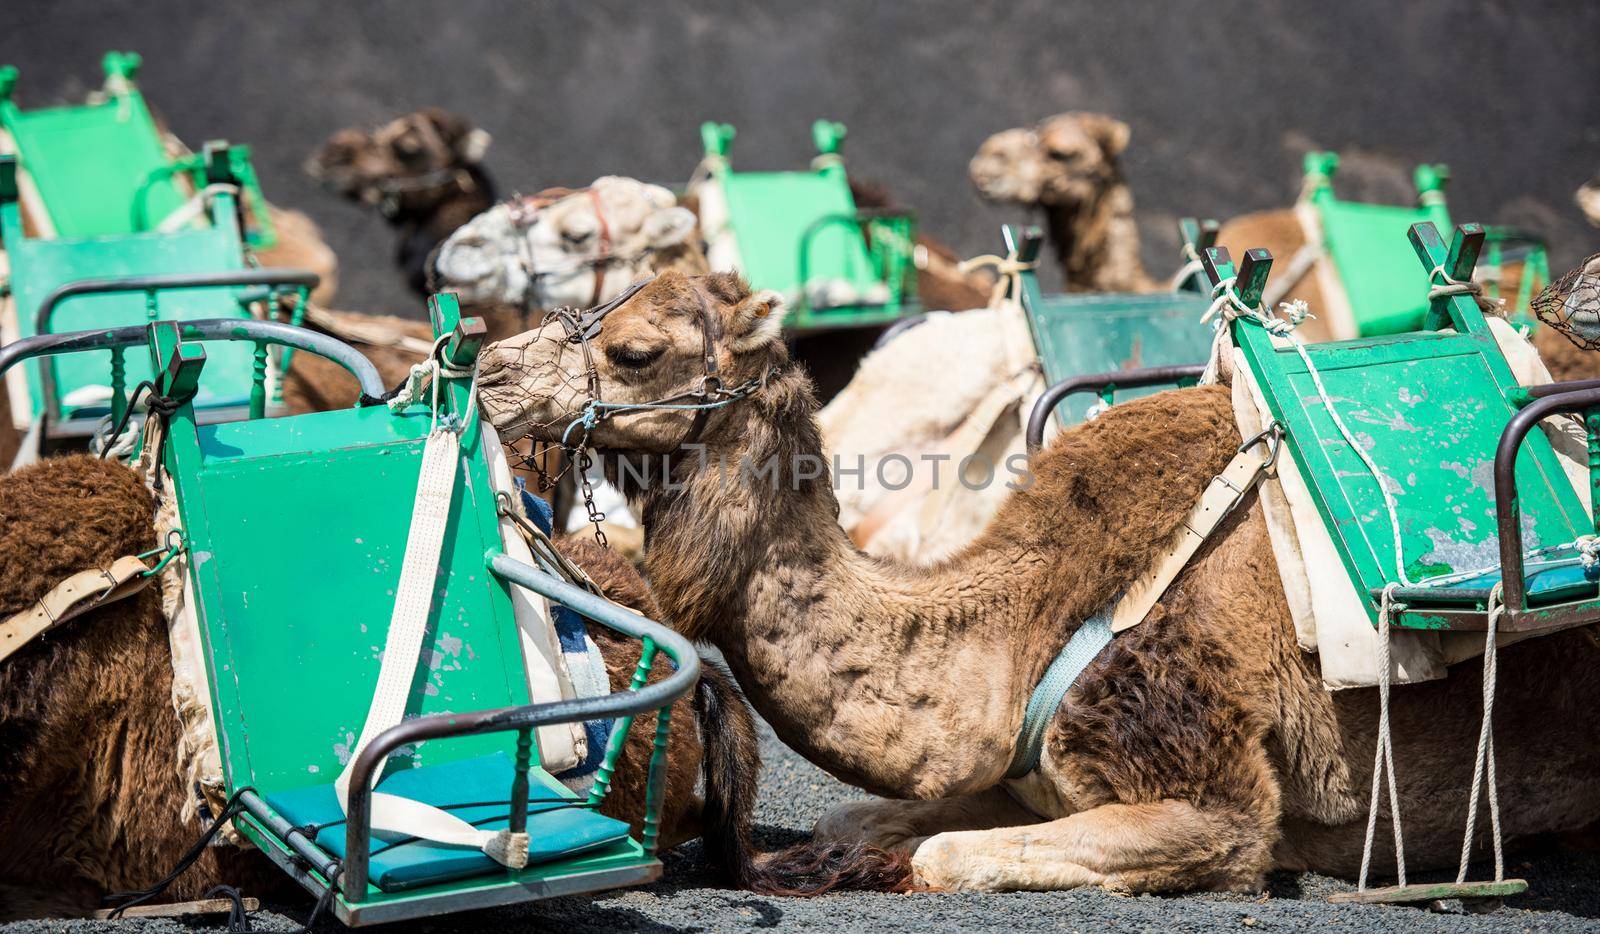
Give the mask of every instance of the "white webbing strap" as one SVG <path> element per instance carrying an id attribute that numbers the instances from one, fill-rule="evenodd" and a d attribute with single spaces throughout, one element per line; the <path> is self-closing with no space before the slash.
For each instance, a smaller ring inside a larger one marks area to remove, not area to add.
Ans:
<path id="1" fill-rule="evenodd" d="M 358 756 L 376 736 L 402 721 L 426 636 L 460 453 L 459 435 L 447 427 L 436 427 L 427 437 L 407 543 L 376 689 L 359 739 L 334 787 L 341 810 L 348 813 L 351 771 Z M 477 848 L 509 868 L 522 868 L 527 862 L 528 835 L 482 830 L 440 808 L 394 795 L 373 792 L 371 810 L 371 831 L 410 836 L 445 844 Z M 374 784 L 382 769 L 373 774 Z"/>

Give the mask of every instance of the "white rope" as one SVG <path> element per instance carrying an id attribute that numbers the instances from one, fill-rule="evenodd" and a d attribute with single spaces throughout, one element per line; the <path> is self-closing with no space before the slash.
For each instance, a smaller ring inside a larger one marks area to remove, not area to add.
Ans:
<path id="1" fill-rule="evenodd" d="M 1385 775 L 1387 780 L 1396 856 L 1398 884 L 1404 887 L 1407 883 L 1400 808 L 1395 773 L 1389 705 L 1391 674 L 1389 645 L 1390 635 L 1390 613 L 1395 610 L 1404 609 L 1404 604 L 1393 603 L 1393 595 L 1399 584 L 1391 582 L 1382 592 L 1378 622 L 1379 702 L 1379 721 L 1375 752 L 1368 820 L 1357 891 L 1366 891 L 1375 835 L 1380 792 Z"/>
<path id="2" fill-rule="evenodd" d="M 1178 291 L 1192 278 L 1204 273 L 1204 265 L 1193 243 L 1186 240 L 1182 245 L 1179 256 L 1186 261 L 1171 280 L 1170 291 Z"/>
<path id="3" fill-rule="evenodd" d="M 1481 293 L 1483 287 L 1475 283 L 1456 280 L 1447 275 L 1442 264 L 1434 267 L 1429 273 L 1430 289 L 1428 297 L 1430 301 L 1462 295 L 1477 295 Z"/>
<path id="4" fill-rule="evenodd" d="M 1504 610 L 1501 584 L 1496 584 L 1490 593 L 1487 630 L 1483 661 L 1483 713 L 1461 855 L 1456 882 L 1461 885 L 1466 880 L 1476 826 L 1476 820 L 1485 777 L 1487 777 L 1495 871 L 1494 882 L 1504 881 L 1504 865 L 1492 722 L 1497 679 L 1497 631 L 1498 621 Z"/>

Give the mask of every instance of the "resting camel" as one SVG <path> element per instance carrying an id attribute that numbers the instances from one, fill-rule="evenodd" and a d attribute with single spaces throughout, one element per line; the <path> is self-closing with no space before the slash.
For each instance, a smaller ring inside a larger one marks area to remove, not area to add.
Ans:
<path id="1" fill-rule="evenodd" d="M 439 108 L 427 108 L 395 118 L 377 129 L 347 128 L 332 135 L 306 162 L 307 173 L 345 198 L 377 208 L 399 237 L 395 257 L 413 291 L 427 294 L 426 262 L 438 244 L 470 219 L 491 207 L 496 199 L 494 183 L 481 163 L 492 138 L 466 119 Z"/>
<path id="2" fill-rule="evenodd" d="M 204 828 L 179 818 L 191 795 L 179 763 L 180 721 L 174 714 L 173 669 L 158 587 L 88 613 L 0 663 L 0 850 L 0 919 L 87 914 L 107 893 L 137 890 L 157 880 L 187 850 Z M 675 706 L 661 841 L 669 847 L 703 834 L 711 855 L 737 885 L 801 895 L 853 882 L 844 871 L 851 864 L 872 866 L 872 854 L 800 848 L 754 862 L 748 831 L 760 755 L 749 711 L 727 675 L 708 664 L 696 691 Z M 70 573 L 153 548 L 156 540 L 153 499 L 133 471 L 111 462 L 79 455 L 45 460 L 0 478 L 0 619 L 24 609 Z M 287 893 L 296 887 L 257 853 L 212 846 L 165 894 L 177 900 L 199 898 L 213 886 L 225 882 L 255 894 Z M 659 618 L 660 610 L 639 574 L 616 554 L 573 536 L 557 543 L 617 601 Z M 654 716 L 642 717 L 630 734 L 604 813 L 640 824 Z M 626 689 L 638 658 L 638 645 L 590 628 L 602 651 L 613 691 Z M 703 771 L 704 803 L 694 791 Z"/>
<path id="3" fill-rule="evenodd" d="M 987 137 L 969 164 L 969 177 L 982 196 L 993 201 L 1040 209 L 1045 217 L 1049 240 L 1061 265 L 1069 291 L 1147 292 L 1160 287 L 1143 269 L 1132 195 L 1124 178 L 1119 158 L 1128 143 L 1131 131 L 1125 123 L 1100 113 L 1070 112 L 1045 119 L 1032 128 L 1012 128 Z"/>
<path id="4" fill-rule="evenodd" d="M 723 274 L 696 279 L 665 273 L 604 319 L 586 354 L 557 322 L 487 349 L 479 376 L 484 405 L 504 437 L 556 438 L 591 404 L 589 385 L 607 405 L 721 403 L 715 408 L 644 408 L 599 418 L 588 433 L 647 528 L 646 568 L 667 619 L 686 634 L 718 646 L 753 704 L 787 744 L 840 779 L 892 800 L 853 803 L 820 819 L 817 838 L 871 843 L 911 855 L 911 882 L 945 890 L 1057 889 L 1093 885 L 1128 891 L 1259 890 L 1269 869 L 1305 869 L 1350 876 L 1360 863 L 1376 721 L 1375 690 L 1324 691 L 1315 658 L 1299 651 L 1258 503 L 1246 499 L 1140 625 L 1114 639 L 1074 684 L 1048 725 L 1038 767 L 1019 780 L 1006 780 L 1027 698 L 1068 637 L 1148 566 L 1240 441 L 1225 387 L 1171 391 L 1114 406 L 1097 420 L 1064 432 L 1031 465 L 1032 482 L 1012 494 L 989 529 L 967 548 L 935 567 L 911 567 L 862 555 L 838 528 L 809 379 L 789 360 L 781 338 L 781 298 Z M 1587 630 L 1550 635 L 1501 650 L 1497 720 L 1500 790 L 1507 839 L 1585 826 L 1599 816 L 1600 647 Z M 1454 864 L 1479 722 L 1479 670 L 1466 664 L 1444 680 L 1396 689 L 1392 707 L 1408 857 L 1414 869 Z M 713 364 L 727 394 L 693 397 Z M 1382 833 L 1377 871 L 1394 870 Z"/>

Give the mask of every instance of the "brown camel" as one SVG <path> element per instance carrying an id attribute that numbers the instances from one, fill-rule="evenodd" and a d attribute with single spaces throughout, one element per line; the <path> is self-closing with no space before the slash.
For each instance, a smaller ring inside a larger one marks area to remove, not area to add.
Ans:
<path id="1" fill-rule="evenodd" d="M 348 128 L 334 134 L 306 162 L 306 172 L 344 197 L 377 208 L 399 236 L 395 259 L 417 294 L 427 294 L 427 260 L 437 246 L 463 224 L 495 204 L 494 184 L 481 163 L 491 137 L 466 119 L 439 108 L 427 108 L 395 118 L 376 129 Z"/>
<path id="2" fill-rule="evenodd" d="M 1075 291 L 1137 292 L 1162 287 L 1147 275 L 1142 265 L 1133 198 L 1124 177 L 1119 158 L 1129 141 L 1130 129 L 1125 123 L 1098 113 L 1068 112 L 1044 120 L 1032 128 L 1015 128 L 996 133 L 985 140 L 969 165 L 969 176 L 981 194 L 989 200 L 1039 209 L 1044 213 L 1050 242 L 1064 271 L 1067 289 Z"/>
<path id="3" fill-rule="evenodd" d="M 178 818 L 189 793 L 176 759 L 181 725 L 173 713 L 171 656 L 157 588 L 150 588 L 128 600 L 92 611 L 0 663 L 0 837 L 0 920 L 29 916 L 85 914 L 108 893 L 138 889 L 159 879 L 203 829 Z M 154 547 L 153 499 L 133 472 L 114 463 L 77 455 L 44 461 L 0 478 L 0 619 L 26 607 L 71 573 Z M 676 704 L 671 744 L 662 842 L 670 847 L 704 832 L 711 853 L 738 884 L 782 889 L 781 872 L 751 864 L 748 826 L 760 756 L 748 708 L 721 669 L 708 665 L 696 692 Z M 214 846 L 166 892 L 171 899 L 191 899 L 224 882 L 255 892 L 288 892 L 287 880 L 257 854 Z M 646 584 L 624 560 L 592 543 L 566 537 L 559 545 L 617 601 L 657 618 L 660 612 Z M 601 811 L 640 825 L 653 731 L 653 716 L 641 718 L 628 738 L 611 793 Z M 626 689 L 639 655 L 638 644 L 597 634 L 613 691 Z M 704 809 L 694 790 L 703 760 L 706 798 Z"/>
<path id="4" fill-rule="evenodd" d="M 1073 631 L 1145 570 L 1240 442 L 1226 389 L 1178 390 L 1124 403 L 1058 437 L 978 541 L 939 565 L 912 568 L 860 554 L 837 525 L 808 378 L 787 360 L 776 294 L 752 294 L 735 276 L 662 276 L 608 316 L 585 354 L 556 324 L 488 349 L 479 380 L 485 406 L 504 436 L 557 437 L 587 405 L 586 358 L 600 399 L 611 405 L 678 399 L 702 383 L 712 353 L 724 386 L 741 388 L 714 410 L 650 408 L 600 419 L 588 435 L 645 518 L 647 571 L 668 619 L 687 634 L 717 644 L 753 703 L 786 743 L 838 777 L 893 800 L 848 805 L 818 823 L 819 838 L 866 842 L 911 853 L 916 882 L 939 889 L 1049 889 L 1093 884 L 1132 891 L 1259 890 L 1271 868 L 1353 874 L 1360 861 L 1374 740 L 1376 691 L 1325 692 L 1313 657 L 1299 651 L 1259 507 L 1248 499 L 1168 591 L 1144 624 L 1115 638 L 1075 683 L 1047 729 L 1039 766 L 1019 781 L 1006 779 L 1028 695 Z M 1585 826 L 1600 816 L 1600 720 L 1600 645 L 1582 630 L 1520 643 L 1501 652 L 1497 719 L 1503 820 L 1508 839 Z M 1445 680 L 1395 690 L 1395 749 L 1412 867 L 1454 863 L 1479 720 L 1478 669 L 1466 664 Z M 1394 870 L 1380 834 L 1378 871 Z"/>

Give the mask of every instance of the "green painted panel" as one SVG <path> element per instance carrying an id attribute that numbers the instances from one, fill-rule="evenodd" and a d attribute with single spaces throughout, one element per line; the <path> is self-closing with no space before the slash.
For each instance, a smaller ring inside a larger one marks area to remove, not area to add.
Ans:
<path id="1" fill-rule="evenodd" d="M 43 240 L 20 237 L 14 226 L 14 206 L 8 205 L 5 229 L 21 336 L 33 335 L 36 310 L 54 289 L 69 282 L 90 278 L 227 271 L 243 269 L 243 255 L 236 231 L 228 227 L 95 238 Z M 240 341 L 208 344 L 211 359 L 195 403 L 199 409 L 245 405 L 250 391 L 252 345 Z M 149 320 L 143 293 L 79 296 L 57 306 L 49 327 L 52 332 L 138 324 Z M 170 290 L 157 295 L 158 320 L 248 317 L 234 298 L 234 289 Z M 110 352 L 98 352 L 49 357 L 59 400 L 84 387 L 110 386 Z M 128 389 L 150 376 L 147 354 L 131 353 L 126 356 Z M 25 368 L 36 417 L 42 409 L 39 366 Z M 63 406 L 63 416 L 99 417 L 107 408 L 102 404 L 79 409 Z"/>
<path id="2" fill-rule="evenodd" d="M 252 784 L 265 793 L 327 782 L 339 773 L 361 729 L 374 690 L 406 543 L 422 448 L 431 420 L 425 409 L 397 417 L 382 406 L 201 427 L 197 434 L 200 469 L 177 480 L 186 529 L 191 538 L 224 760 L 231 787 Z M 421 714 L 487 709 L 528 703 L 520 643 L 506 588 L 484 568 L 485 552 L 500 549 L 493 493 L 475 430 L 468 430 L 444 547 L 430 635 L 408 710 Z M 514 749 L 514 732 L 427 743 L 409 754 L 415 766 Z"/>
<path id="3" fill-rule="evenodd" d="M 85 237 L 132 233 L 135 198 L 143 198 L 148 218 L 160 219 L 180 207 L 187 198 L 170 177 L 148 184 L 153 175 L 165 169 L 169 161 L 143 98 L 136 90 L 114 95 L 101 103 L 22 111 L 8 104 L 0 108 L 0 121 L 15 139 L 23 168 L 29 172 L 60 237 Z"/>
<path id="4" fill-rule="evenodd" d="M 1335 263 L 1361 337 L 1418 330 L 1427 309 L 1428 275 L 1413 258 L 1394 248 L 1396 243 L 1403 243 L 1411 225 L 1437 219 L 1435 214 L 1426 209 L 1338 201 L 1324 196 L 1315 201 L 1322 220 L 1326 245 Z M 1441 229 L 1449 229 L 1447 221 Z"/>
<path id="5" fill-rule="evenodd" d="M 856 208 L 842 173 L 783 172 L 729 173 L 720 176 L 729 212 L 729 222 L 736 235 L 744 274 L 756 288 L 777 290 L 795 302 L 801 287 L 799 261 L 802 240 L 815 222 L 831 215 L 855 215 Z M 810 242 L 808 275 L 812 281 L 844 280 L 861 292 L 880 284 L 862 236 L 854 226 L 832 225 L 816 233 Z"/>
<path id="6" fill-rule="evenodd" d="M 1038 297 L 1036 285 L 1025 285 L 1023 302 L 1047 382 L 1052 384 L 1073 376 L 1157 366 L 1206 363 L 1214 333 L 1211 327 L 1199 322 L 1211 302 L 1196 293 L 1104 294 L 1063 294 Z M 1089 395 L 1074 395 L 1063 402 L 1057 413 L 1068 425 L 1081 422 L 1096 399 Z M 1158 392 L 1167 387 L 1155 387 L 1118 391 L 1118 400 Z"/>
<path id="7" fill-rule="evenodd" d="M 1488 330 L 1472 328 L 1466 333 L 1431 332 L 1313 345 L 1307 350 L 1346 426 L 1377 465 L 1397 507 L 1404 567 L 1412 580 L 1498 565 L 1492 462 L 1500 433 L 1515 411 L 1504 392 L 1516 385 Z M 1338 431 L 1298 353 L 1276 346 L 1259 327 L 1240 321 L 1233 330 L 1277 420 L 1286 427 L 1289 446 L 1358 590 L 1364 594 L 1396 580 L 1392 529 L 1378 483 Z M 1564 543 L 1589 530 L 1588 516 L 1541 432 L 1533 432 L 1516 462 L 1525 549 Z"/>

